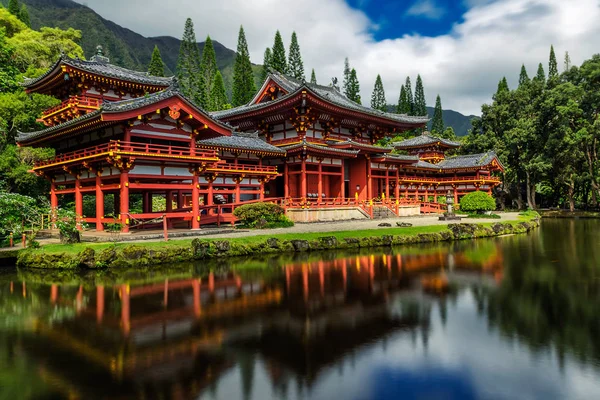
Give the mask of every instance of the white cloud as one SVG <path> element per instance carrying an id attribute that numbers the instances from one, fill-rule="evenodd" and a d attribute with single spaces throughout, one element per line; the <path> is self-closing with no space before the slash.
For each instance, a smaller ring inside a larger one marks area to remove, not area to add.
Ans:
<path id="1" fill-rule="evenodd" d="M 86 3 L 104 17 L 146 36 L 168 35 L 181 37 L 185 20 L 188 16 L 194 20 L 197 37 L 201 39 L 210 33 L 210 37 L 235 50 L 240 23 L 244 25 L 253 62 L 261 63 L 265 47 L 272 45 L 275 30 L 279 28 L 288 45 L 292 30 L 298 33 L 306 71 L 314 67 L 320 83 L 328 83 L 333 76 L 341 77 L 344 57 L 349 57 L 351 65 L 357 69 L 364 99 L 369 99 L 377 73 L 381 74 L 389 103 L 397 103 L 400 86 L 409 74 L 414 84 L 418 72 L 423 78 L 428 104 L 434 104 L 436 94 L 440 94 L 444 108 L 454 109 L 467 114 L 478 114 L 482 103 L 489 102 L 499 80 L 505 75 L 512 86 L 516 85 L 520 67 L 523 62 L 530 74 L 534 73 L 539 62 L 547 63 L 550 44 L 554 44 L 559 60 L 567 50 L 575 65 L 599 51 L 596 44 L 600 33 L 600 8 L 597 0 L 499 0 L 489 3 L 482 0 L 465 0 L 479 5 L 466 12 L 461 23 L 456 24 L 449 34 L 433 38 L 410 34 L 394 39 L 375 41 L 371 33 L 375 23 L 360 11 L 352 8 L 343 0 L 223 0 L 219 1 L 201 0 L 77 0 Z M 402 16 L 390 17 L 389 23 L 402 24 Z"/>
<path id="2" fill-rule="evenodd" d="M 406 16 L 414 16 L 423 17 L 434 20 L 440 19 L 445 13 L 445 9 L 437 4 L 432 0 L 417 0 L 406 12 Z"/>

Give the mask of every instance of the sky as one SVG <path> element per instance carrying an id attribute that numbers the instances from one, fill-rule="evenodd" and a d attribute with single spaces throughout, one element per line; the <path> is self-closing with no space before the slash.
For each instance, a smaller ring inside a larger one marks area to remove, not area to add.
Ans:
<path id="1" fill-rule="evenodd" d="M 344 58 L 348 56 L 351 66 L 357 70 L 363 103 L 368 105 L 377 74 L 381 74 L 388 103 L 397 104 L 401 86 L 410 75 L 413 87 L 418 73 L 423 79 L 427 104 L 434 105 L 436 95 L 440 95 L 444 109 L 452 109 L 468 115 L 479 115 L 482 103 L 489 103 L 499 81 L 505 75 L 511 87 L 516 87 L 521 65 L 525 65 L 530 76 L 534 75 L 540 62 L 547 68 L 550 45 L 554 45 L 561 71 L 566 50 L 575 66 L 600 51 L 600 0 L 351 0 L 75 0 L 92 8 L 103 17 L 145 36 L 182 36 L 185 18 L 192 17 L 198 41 L 203 41 L 206 35 L 232 49 L 236 49 L 239 26 L 244 25 L 252 62 L 261 64 L 265 48 L 272 45 L 275 31 L 280 30 L 287 48 L 293 31 L 297 33 L 307 78 L 314 67 L 319 84 L 329 84 L 332 77 L 342 78 Z"/>

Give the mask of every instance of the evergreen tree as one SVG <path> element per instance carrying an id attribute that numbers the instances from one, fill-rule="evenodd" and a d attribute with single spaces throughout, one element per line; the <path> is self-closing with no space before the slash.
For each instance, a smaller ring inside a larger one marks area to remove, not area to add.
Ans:
<path id="1" fill-rule="evenodd" d="M 539 63 L 537 73 L 533 80 L 539 84 L 545 84 L 546 80 L 544 69 L 542 63 Z"/>
<path id="2" fill-rule="evenodd" d="M 30 17 L 28 11 L 27 7 L 24 3 L 21 7 L 18 17 L 27 27 L 31 27 Z"/>
<path id="3" fill-rule="evenodd" d="M 424 92 L 423 84 L 420 76 L 418 74 L 415 88 L 414 107 L 414 114 L 418 116 L 426 116 L 427 114 L 426 102 Z"/>
<path id="4" fill-rule="evenodd" d="M 213 85 L 210 92 L 211 94 L 209 105 L 210 104 L 209 111 L 217 111 L 229 108 L 228 103 L 224 82 L 221 74 L 218 70 L 213 81 Z"/>
<path id="5" fill-rule="evenodd" d="M 351 71 L 348 58 L 346 57 L 344 61 L 343 80 L 343 84 L 342 88 L 343 92 L 346 97 L 349 97 L 349 82 Z"/>
<path id="6" fill-rule="evenodd" d="M 211 97 L 210 91 L 212 90 L 214 80 L 216 76 L 218 69 L 216 62 L 216 55 L 212 41 L 210 37 L 211 36 L 207 36 L 202 54 L 200 69 L 200 74 L 204 80 L 205 86 L 205 95 L 207 99 L 210 99 Z"/>
<path id="7" fill-rule="evenodd" d="M 360 89 L 359 81 L 358 80 L 356 71 L 353 67 L 349 76 L 348 85 L 348 92 L 347 96 L 350 100 L 354 101 L 359 104 L 361 104 Z"/>
<path id="8" fill-rule="evenodd" d="M 411 112 L 411 105 L 408 99 L 408 95 L 406 89 L 404 85 L 401 85 L 401 87 L 398 104 L 397 109 L 397 113 L 400 114 L 404 114 L 409 115 Z"/>
<path id="9" fill-rule="evenodd" d="M 571 68 L 571 60 L 568 51 L 565 52 L 564 63 L 564 72 L 566 72 L 570 70 Z"/>
<path id="10" fill-rule="evenodd" d="M 19 17 L 21 9 L 20 5 L 18 0 L 9 0 L 8 5 L 8 11 L 12 14 L 18 17 Z"/>
<path id="11" fill-rule="evenodd" d="M 272 53 L 271 49 L 267 47 L 264 53 L 263 64 L 262 72 L 261 76 L 261 80 L 264 84 L 264 82 L 267 78 L 269 71 L 271 68 Z"/>
<path id="12" fill-rule="evenodd" d="M 272 50 L 272 57 L 270 63 L 270 67 L 274 70 L 284 74 L 287 73 L 288 68 L 287 65 L 285 50 L 281 35 L 278 29 L 274 40 L 274 44 Z"/>
<path id="13" fill-rule="evenodd" d="M 317 81 L 315 71 L 313 67 L 311 74 L 311 81 L 310 79 L 311 84 L 317 84 Z"/>
<path id="14" fill-rule="evenodd" d="M 295 30 L 292 34 L 290 46 L 289 50 L 289 54 L 288 73 L 293 77 L 299 80 L 305 80 L 304 68 L 301 56 L 300 48 L 298 42 Z"/>
<path id="15" fill-rule="evenodd" d="M 496 95 L 497 96 L 502 93 L 509 92 L 510 90 L 505 76 L 499 81 L 498 85 Z"/>
<path id="16" fill-rule="evenodd" d="M 234 65 L 232 96 L 232 102 L 233 106 L 239 106 L 248 103 L 254 96 L 256 89 L 254 81 L 254 77 L 244 30 L 241 25 L 239 32 L 236 57 Z"/>
<path id="17" fill-rule="evenodd" d="M 549 58 L 549 67 L 548 80 L 553 79 L 558 77 L 558 71 L 557 62 L 553 46 L 552 44 L 551 46 Z"/>
<path id="18" fill-rule="evenodd" d="M 530 81 L 525 67 L 524 64 L 523 64 L 521 68 L 518 86 L 520 88 L 529 83 Z"/>
<path id="19" fill-rule="evenodd" d="M 177 78 L 183 94 L 195 102 L 202 107 L 207 107 L 207 102 L 205 84 L 202 74 L 200 74 L 200 65 L 201 63 L 200 54 L 196 39 L 192 20 L 189 17 L 186 21 L 179 54 L 177 66 Z"/>
<path id="20" fill-rule="evenodd" d="M 444 134 L 444 129 L 443 114 L 440 95 L 438 93 L 436 100 L 434 112 L 432 122 L 431 132 L 437 136 L 440 136 Z"/>
<path id="21" fill-rule="evenodd" d="M 374 85 L 374 89 L 372 93 L 371 102 L 371 108 L 376 109 L 383 111 L 386 111 L 387 104 L 386 101 L 384 89 L 380 75 L 378 74 Z"/>
<path id="22" fill-rule="evenodd" d="M 152 53 L 151 60 L 149 65 L 148 70 L 149 75 L 161 77 L 165 76 L 164 69 L 164 63 L 161 57 L 161 54 L 157 45 L 156 44 Z"/>
<path id="23" fill-rule="evenodd" d="M 456 139 L 456 135 L 452 127 L 451 128 L 450 126 L 446 128 L 440 136 L 445 139 L 451 140 L 455 140 Z"/>
<path id="24" fill-rule="evenodd" d="M 410 106 L 410 111 L 409 109 L 408 115 L 414 115 L 414 111 L 415 107 L 414 102 L 412 91 L 412 86 L 411 82 L 410 77 L 407 77 L 405 83 L 405 87 L 407 102 Z"/>

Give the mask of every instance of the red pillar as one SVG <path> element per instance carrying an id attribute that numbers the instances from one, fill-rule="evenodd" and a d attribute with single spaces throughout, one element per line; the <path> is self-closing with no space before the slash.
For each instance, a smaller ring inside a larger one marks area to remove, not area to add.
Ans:
<path id="1" fill-rule="evenodd" d="M 128 170 L 122 170 L 120 176 L 120 191 L 119 195 L 120 199 L 119 210 L 121 218 L 122 228 L 122 233 L 128 233 L 129 231 L 130 216 L 129 215 L 129 187 Z"/>
<path id="2" fill-rule="evenodd" d="M 142 205 L 143 213 L 147 213 L 151 212 L 151 194 L 148 192 L 144 192 L 143 194 L 142 201 Z"/>
<path id="3" fill-rule="evenodd" d="M 371 173 L 372 175 L 371 166 L 371 162 L 369 158 L 367 158 L 367 200 L 371 200 L 373 196 L 372 195 L 372 184 Z"/>
<path id="4" fill-rule="evenodd" d="M 301 166 L 301 197 L 306 200 L 307 196 L 307 185 L 306 164 L 306 159 L 302 157 Z"/>
<path id="5" fill-rule="evenodd" d="M 184 201 L 183 191 L 182 190 L 178 190 L 177 197 L 177 206 L 179 210 L 185 206 Z"/>
<path id="6" fill-rule="evenodd" d="M 171 213 L 173 211 L 172 207 L 173 201 L 173 192 L 171 191 L 167 191 L 166 194 L 166 211 L 167 213 Z"/>
<path id="7" fill-rule="evenodd" d="M 83 201 L 81 191 L 80 183 L 80 179 L 78 175 L 75 178 L 75 209 L 76 217 L 78 221 L 81 221 L 83 214 Z M 81 229 L 81 227 L 78 223 L 77 229 Z"/>
<path id="8" fill-rule="evenodd" d="M 198 176 L 193 174 L 192 179 L 192 229 L 200 229 L 200 224 L 199 203 L 199 189 Z"/>
<path id="9" fill-rule="evenodd" d="M 284 198 L 286 198 L 286 200 L 289 196 L 289 177 L 288 172 L 289 174 L 289 169 L 287 160 L 285 160 L 284 169 Z"/>
<path id="10" fill-rule="evenodd" d="M 456 187 L 453 188 L 454 196 L 454 203 L 457 204 L 458 204 L 458 192 Z"/>
<path id="11" fill-rule="evenodd" d="M 396 168 L 395 183 L 396 181 L 395 190 L 395 196 L 396 200 L 398 200 L 400 196 L 400 192 L 399 173 L 399 166 L 397 166 Z"/>
<path id="12" fill-rule="evenodd" d="M 101 178 L 100 173 L 98 170 L 96 173 L 95 185 L 96 207 L 96 231 L 104 231 L 103 226 L 102 219 L 104 216 L 104 194 L 101 187 Z"/>
<path id="13" fill-rule="evenodd" d="M 345 198 L 345 181 L 344 170 L 345 172 L 344 165 L 344 159 L 341 159 L 341 165 L 340 188 L 340 198 Z"/>
<path id="14" fill-rule="evenodd" d="M 321 162 L 319 162 L 318 169 L 318 184 L 317 195 L 318 193 L 317 203 L 320 204 L 321 202 L 323 190 L 322 179 L 322 166 Z"/>
<path id="15" fill-rule="evenodd" d="M 52 179 L 50 186 L 50 196 L 51 208 L 51 212 L 54 216 L 55 213 L 58 208 L 58 199 L 56 193 L 56 185 L 54 181 L 54 179 Z"/>
<path id="16" fill-rule="evenodd" d="M 260 193 L 259 194 L 259 199 L 262 200 L 264 199 L 265 192 L 264 188 L 265 184 L 265 182 L 261 177 L 259 180 L 260 183 L 259 188 Z M 259 167 L 261 167 L 262 169 L 263 164 L 263 160 L 261 156 L 259 159 Z"/>

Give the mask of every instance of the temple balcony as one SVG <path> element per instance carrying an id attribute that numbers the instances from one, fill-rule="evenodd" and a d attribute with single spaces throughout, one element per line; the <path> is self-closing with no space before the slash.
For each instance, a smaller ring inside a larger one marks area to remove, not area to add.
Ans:
<path id="1" fill-rule="evenodd" d="M 98 109 L 101 105 L 101 100 L 82 96 L 70 96 L 70 97 L 58 105 L 49 109 L 44 111 L 41 118 L 37 120 L 47 126 L 54 126 L 73 119 Z"/>
<path id="2" fill-rule="evenodd" d="M 467 177 L 444 177 L 436 178 L 413 176 L 399 176 L 399 183 L 414 184 L 428 184 L 432 185 L 449 184 L 471 184 L 475 183 L 482 184 L 497 184 L 501 183 L 501 178 L 493 176 L 480 175 L 479 177 L 475 176 Z"/>

